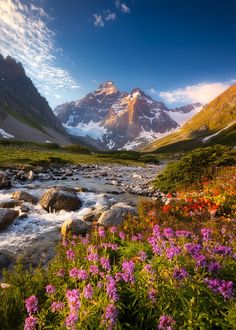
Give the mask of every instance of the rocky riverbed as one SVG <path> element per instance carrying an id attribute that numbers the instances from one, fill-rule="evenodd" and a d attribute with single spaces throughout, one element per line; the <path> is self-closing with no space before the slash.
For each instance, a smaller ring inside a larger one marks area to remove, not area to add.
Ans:
<path id="1" fill-rule="evenodd" d="M 160 193 L 153 188 L 151 183 L 161 169 L 161 165 L 147 165 L 143 167 L 116 165 L 66 165 L 62 167 L 56 166 L 49 168 L 33 167 L 25 165 L 20 168 L 8 168 L 0 172 L 0 269 L 9 265 L 20 255 L 33 265 L 40 261 L 45 263 L 52 257 L 56 243 L 61 238 L 60 229 L 64 223 L 64 230 L 70 228 L 81 233 L 86 232 L 95 220 L 102 225 L 109 225 L 118 224 L 126 213 L 134 213 L 139 196 L 157 198 Z M 73 227 L 76 222 L 76 228 Z"/>

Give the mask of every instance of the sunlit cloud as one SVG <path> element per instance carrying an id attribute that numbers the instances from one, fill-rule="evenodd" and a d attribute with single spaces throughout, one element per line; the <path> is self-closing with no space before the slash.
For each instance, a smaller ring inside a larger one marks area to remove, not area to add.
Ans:
<path id="1" fill-rule="evenodd" d="M 64 92 L 81 88 L 78 84 L 67 71 L 60 67 L 56 64 L 57 56 L 63 52 L 62 48 L 57 48 L 55 44 L 56 33 L 47 26 L 51 18 L 42 7 L 36 5 L 30 1 L 10 0 L 0 0 L 0 53 L 4 56 L 9 55 L 22 63 L 25 68 L 27 74 L 33 81 L 39 90 L 44 95 L 59 95 L 61 89 Z"/>
<path id="2" fill-rule="evenodd" d="M 187 86 L 183 88 L 179 88 L 174 90 L 168 91 L 163 91 L 159 93 L 154 89 L 149 90 L 150 91 L 152 90 L 152 94 L 158 95 L 168 103 L 183 103 L 183 104 L 199 102 L 203 104 L 207 104 L 227 89 L 233 82 L 233 79 L 229 82 L 220 82 L 210 83 L 204 82 L 194 85 Z"/>

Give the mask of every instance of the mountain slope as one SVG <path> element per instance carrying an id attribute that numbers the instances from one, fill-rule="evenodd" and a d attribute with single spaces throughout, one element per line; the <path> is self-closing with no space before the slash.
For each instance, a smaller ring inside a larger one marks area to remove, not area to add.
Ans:
<path id="1" fill-rule="evenodd" d="M 84 97 L 83 99 L 58 106 L 54 111 L 58 118 L 70 134 L 92 138 L 98 141 L 102 144 L 104 149 L 135 149 L 159 137 L 167 134 L 171 131 L 176 129 L 180 126 L 177 121 L 172 118 L 179 116 L 180 123 L 184 120 L 181 116 L 187 118 L 188 114 L 196 108 L 195 106 L 187 109 L 176 109 L 171 111 L 161 102 L 155 101 L 138 88 L 134 89 L 131 93 L 124 92 L 120 92 L 112 82 L 108 81 L 100 85 L 98 89 Z"/>
<path id="2" fill-rule="evenodd" d="M 27 141 L 44 142 L 48 141 L 52 142 L 56 142 L 63 145 L 70 144 L 69 138 L 66 135 L 64 129 L 45 99 L 40 95 L 30 79 L 26 75 L 22 65 L 9 56 L 5 60 L 0 54 L 0 139 L 12 138 L 16 140 Z"/>
<path id="3" fill-rule="evenodd" d="M 206 106 L 186 123 L 185 123 L 181 129 L 169 135 L 150 144 L 143 149 L 145 151 L 150 151 L 158 149 L 160 151 L 169 151 L 174 150 L 178 151 L 190 149 L 196 146 L 207 145 L 217 143 L 235 145 L 236 137 L 235 133 L 236 115 L 236 85 L 233 85 Z M 224 137 L 228 134 L 227 138 Z"/>

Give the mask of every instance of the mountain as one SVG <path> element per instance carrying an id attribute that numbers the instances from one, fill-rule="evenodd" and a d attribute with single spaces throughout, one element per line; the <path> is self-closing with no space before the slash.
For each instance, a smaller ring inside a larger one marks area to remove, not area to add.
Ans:
<path id="1" fill-rule="evenodd" d="M 186 116 L 194 110 L 196 106 L 191 106 L 187 109 L 176 109 L 171 111 L 161 102 L 155 101 L 138 88 L 134 89 L 131 93 L 124 92 L 120 92 L 110 80 L 100 85 L 98 89 L 84 97 L 83 99 L 58 106 L 54 111 L 60 121 L 69 133 L 79 136 L 88 136 L 94 139 L 100 143 L 103 149 L 136 149 L 145 144 L 178 128 L 181 125 L 173 118 L 179 116 L 180 121 L 185 119 L 180 119 L 182 113 L 182 117 Z"/>
<path id="2" fill-rule="evenodd" d="M 210 144 L 220 143 L 235 146 L 236 144 L 236 85 L 233 85 L 207 105 L 198 113 L 183 125 L 181 129 L 166 136 L 146 146 L 143 150 L 146 151 L 152 151 L 158 149 L 158 151 L 181 151 L 191 149 L 197 146 L 212 145 Z"/>
<path id="3" fill-rule="evenodd" d="M 17 63 L 14 59 L 9 56 L 4 58 L 0 54 L 0 139 L 12 139 L 24 141 L 47 142 L 55 142 L 64 145 L 71 144 L 67 135 L 63 127 L 48 104 L 45 98 L 41 96 L 31 81 L 26 75 L 23 67 L 21 63 Z"/>

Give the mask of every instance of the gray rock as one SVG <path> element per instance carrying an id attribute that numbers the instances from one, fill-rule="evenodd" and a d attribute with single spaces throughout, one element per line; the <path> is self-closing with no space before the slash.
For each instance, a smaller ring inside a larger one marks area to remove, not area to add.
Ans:
<path id="1" fill-rule="evenodd" d="M 14 199 L 21 200 L 25 202 L 28 202 L 33 204 L 37 204 L 38 201 L 37 198 L 28 193 L 24 191 L 16 191 L 12 194 L 12 198 Z"/>
<path id="2" fill-rule="evenodd" d="M 39 202 L 42 207 L 49 212 L 54 211 L 66 210 L 67 211 L 74 211 L 78 209 L 82 206 L 82 202 L 74 192 L 67 191 L 65 190 L 61 190 L 57 188 L 51 188 L 44 193 Z"/>
<path id="3" fill-rule="evenodd" d="M 69 234 L 74 234 L 78 235 L 79 234 L 83 234 L 87 233 L 90 228 L 90 225 L 84 221 L 74 218 L 72 218 L 67 220 L 62 224 L 61 231 L 62 236 L 65 237 Z"/>
<path id="4" fill-rule="evenodd" d="M 98 220 L 103 212 L 106 210 L 106 207 L 102 208 L 93 210 L 91 210 L 83 216 L 83 221 L 90 222 L 92 222 Z"/>
<path id="5" fill-rule="evenodd" d="M 18 211 L 10 209 L 2 209 L 4 208 L 0 209 L 0 230 L 4 229 L 8 226 L 18 217 L 19 213 Z"/>
<path id="6" fill-rule="evenodd" d="M 133 207 L 124 203 L 118 203 L 114 205 L 108 210 L 103 212 L 101 216 L 99 217 L 98 224 L 105 226 L 117 226 L 121 225 L 129 213 L 135 215 L 136 213 L 136 209 Z"/>
<path id="7" fill-rule="evenodd" d="M 0 208 L 13 208 L 19 206 L 21 206 L 21 201 L 17 200 L 9 200 L 11 201 L 1 202 L 0 204 Z"/>
<path id="8" fill-rule="evenodd" d="M 2 171 L 0 173 L 0 189 L 9 188 L 11 187 L 11 181 L 12 180 L 8 179 L 7 174 Z"/>

